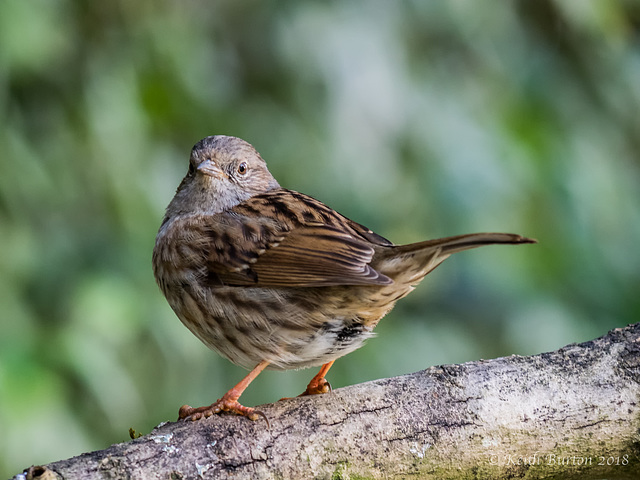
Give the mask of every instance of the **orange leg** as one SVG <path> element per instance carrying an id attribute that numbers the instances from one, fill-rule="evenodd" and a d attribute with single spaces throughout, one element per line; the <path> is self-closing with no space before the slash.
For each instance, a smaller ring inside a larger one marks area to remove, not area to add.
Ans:
<path id="1" fill-rule="evenodd" d="M 249 385 L 270 363 L 266 361 L 262 361 L 252 370 L 236 385 L 226 393 L 218 400 L 209 406 L 194 408 L 184 404 L 179 411 L 179 420 L 184 419 L 190 419 L 194 421 L 204 417 L 209 417 L 222 411 L 234 413 L 245 416 L 252 420 L 256 420 L 261 416 L 268 422 L 266 416 L 261 412 L 253 408 L 241 405 L 238 400 L 241 395 Z"/>
<path id="2" fill-rule="evenodd" d="M 325 376 L 333 364 L 335 360 L 324 364 L 323 364 L 320 370 L 313 378 L 309 383 L 305 391 L 300 396 L 320 394 L 323 394 L 331 391 L 331 386 L 329 382 L 325 379 Z"/>

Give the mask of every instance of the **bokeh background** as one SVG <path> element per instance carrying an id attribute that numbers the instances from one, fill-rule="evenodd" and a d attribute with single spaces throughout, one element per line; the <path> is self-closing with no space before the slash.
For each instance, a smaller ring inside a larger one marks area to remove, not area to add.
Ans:
<path id="1" fill-rule="evenodd" d="M 141 1 L 1 0 L 0 5 L 0 478 L 9 477 L 25 467 L 72 456 L 127 440 L 129 426 L 145 433 L 162 421 L 175 420 L 180 404 L 210 404 L 245 374 L 207 349 L 178 322 L 154 283 L 150 262 L 155 235 L 165 208 L 186 170 L 190 146 L 208 134 L 232 134 L 255 144 L 282 185 L 308 193 L 398 243 L 476 231 L 510 231 L 538 238 L 538 246 L 485 248 L 449 259 L 379 325 L 377 338 L 335 365 L 328 377 L 335 387 L 416 371 L 430 366 L 513 354 L 528 355 L 596 337 L 640 318 L 640 2 L 615 0 L 459 1 L 327 1 Z M 261 374 L 242 398 L 249 406 L 300 393 L 314 371 Z"/>

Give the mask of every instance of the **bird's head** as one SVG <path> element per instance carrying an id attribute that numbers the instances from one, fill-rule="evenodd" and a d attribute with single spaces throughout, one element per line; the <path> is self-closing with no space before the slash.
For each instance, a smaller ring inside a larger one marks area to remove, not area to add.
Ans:
<path id="1" fill-rule="evenodd" d="M 225 211 L 254 196 L 279 187 L 278 183 L 268 170 L 266 163 L 252 145 L 240 138 L 219 135 L 206 137 L 195 145 L 191 152 L 188 171 L 167 210 L 167 215 L 191 212 L 214 213 Z"/>

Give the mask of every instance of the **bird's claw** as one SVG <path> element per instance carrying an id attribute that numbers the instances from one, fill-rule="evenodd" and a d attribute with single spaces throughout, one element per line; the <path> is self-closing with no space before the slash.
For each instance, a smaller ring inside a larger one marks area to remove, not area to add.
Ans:
<path id="1" fill-rule="evenodd" d="M 325 378 L 321 378 L 316 381 L 312 381 L 307 387 L 305 391 L 301 394 L 299 396 L 315 395 L 328 393 L 332 391 L 331 384 Z"/>
<path id="2" fill-rule="evenodd" d="M 180 409 L 178 420 L 187 420 L 196 421 L 200 419 L 210 417 L 221 412 L 228 412 L 244 416 L 254 421 L 262 417 L 267 424 L 268 429 L 270 425 L 267 416 L 261 411 L 254 408 L 241 405 L 237 400 L 230 399 L 223 397 L 209 406 L 194 408 L 184 404 Z"/>

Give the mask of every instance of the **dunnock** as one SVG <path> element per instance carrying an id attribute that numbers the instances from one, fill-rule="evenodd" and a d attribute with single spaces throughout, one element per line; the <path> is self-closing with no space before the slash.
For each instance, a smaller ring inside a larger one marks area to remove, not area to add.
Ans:
<path id="1" fill-rule="evenodd" d="M 405 296 L 430 272 L 451 254 L 489 244 L 522 244 L 536 241 L 515 234 L 495 233 L 468 234 L 404 245 L 396 245 L 365 227 L 345 217 L 312 197 L 281 187 L 268 170 L 265 162 L 250 144 L 238 138 L 226 136 L 210 136 L 197 143 L 192 149 L 188 170 L 168 208 L 157 236 L 153 256 L 154 273 L 159 286 L 178 317 L 203 343 L 234 363 L 251 370 L 243 380 L 210 406 L 194 408 L 185 405 L 180 409 L 179 418 L 199 419 L 225 410 L 257 419 L 262 413 L 237 401 L 252 380 L 265 368 L 290 369 L 322 365 L 320 372 L 312 379 L 303 394 L 326 393 L 330 387 L 324 377 L 334 361 L 362 346 L 380 319 L 391 310 L 397 300 Z"/>

